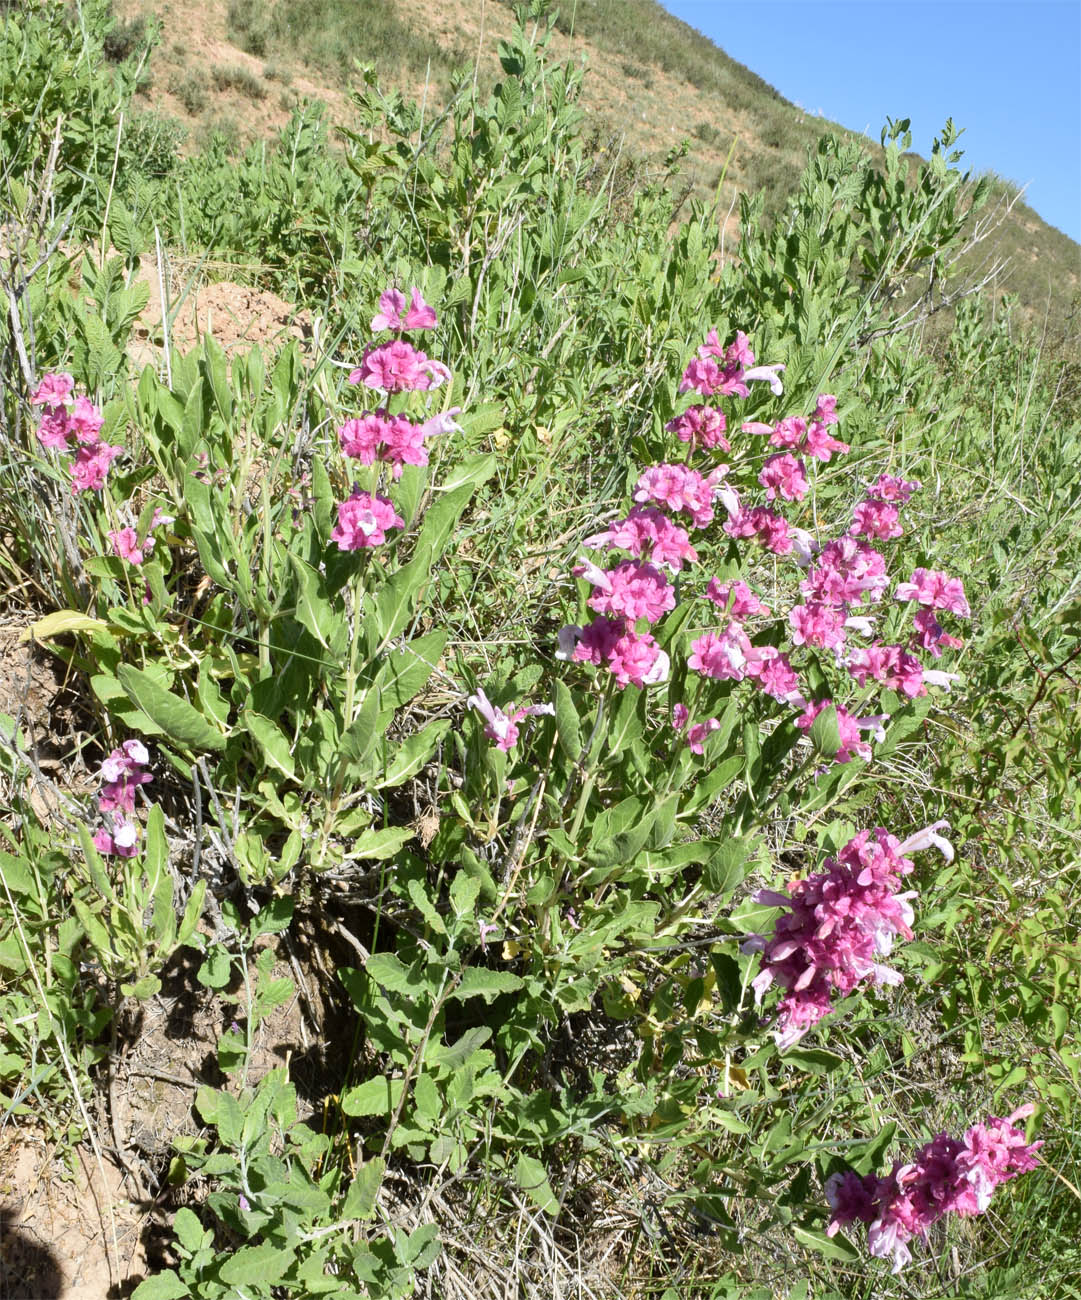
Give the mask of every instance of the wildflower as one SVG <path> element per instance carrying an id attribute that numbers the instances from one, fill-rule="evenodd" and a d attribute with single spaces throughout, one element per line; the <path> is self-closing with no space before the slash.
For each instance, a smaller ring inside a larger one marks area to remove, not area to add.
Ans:
<path id="1" fill-rule="evenodd" d="M 425 438 L 444 435 L 449 432 L 461 432 L 461 427 L 456 421 L 455 417 L 461 413 L 461 407 L 453 407 L 431 417 L 419 426 Z"/>
<path id="2" fill-rule="evenodd" d="M 80 395 L 75 400 L 69 419 L 69 429 L 74 432 L 78 442 L 82 444 L 93 444 L 98 442 L 104 418 L 100 410 L 84 396 Z"/>
<path id="3" fill-rule="evenodd" d="M 368 349 L 362 358 L 360 366 L 353 370 L 348 377 L 351 384 L 361 383 L 367 387 L 388 392 L 425 391 L 438 386 L 450 377 L 450 371 L 441 363 L 434 361 L 405 341 L 397 339 Z"/>
<path id="4" fill-rule="evenodd" d="M 817 399 L 814 415 L 815 420 L 822 424 L 827 425 L 837 423 L 839 419 L 836 413 L 837 397 L 831 394 L 820 394 Z"/>
<path id="5" fill-rule="evenodd" d="M 963 1140 L 940 1133 L 918 1150 L 909 1164 L 896 1163 L 889 1176 L 857 1175 L 851 1170 L 831 1175 L 824 1188 L 832 1213 L 827 1233 L 830 1237 L 849 1222 L 868 1223 L 868 1249 L 872 1256 L 891 1260 L 896 1275 L 912 1260 L 908 1242 L 924 1239 L 929 1228 L 950 1212 L 967 1217 L 987 1211 L 996 1186 L 1038 1166 L 1035 1154 L 1042 1142 L 1027 1144 L 1024 1132 L 1014 1124 L 1032 1113 L 1034 1106 L 1026 1104 L 1004 1119 L 993 1117 L 968 1129 Z"/>
<path id="6" fill-rule="evenodd" d="M 921 485 L 919 481 L 907 481 L 900 477 L 893 476 L 883 473 L 868 489 L 868 497 L 887 502 L 894 502 L 900 504 L 907 504 L 912 494 L 919 489 Z"/>
<path id="7" fill-rule="evenodd" d="M 104 854 L 125 857 L 133 857 L 136 851 L 137 837 L 137 827 L 132 823 L 128 822 L 121 816 L 116 816 L 112 831 L 104 827 L 100 828 L 94 833 L 92 840 L 98 851 Z"/>
<path id="8" fill-rule="evenodd" d="M 71 429 L 68 413 L 64 406 L 46 408 L 39 422 L 37 436 L 43 446 L 65 451 L 69 449 Z"/>
<path id="9" fill-rule="evenodd" d="M 74 388 L 73 376 L 65 372 L 55 372 L 44 375 L 29 400 L 32 406 L 45 406 L 55 408 L 62 406 L 67 402 Z"/>
<path id="10" fill-rule="evenodd" d="M 573 571 L 576 576 L 585 576 L 597 589 L 587 602 L 597 613 L 623 617 L 633 623 L 644 616 L 651 623 L 656 622 L 675 605 L 674 591 L 662 572 L 650 564 L 626 560 L 607 572 L 584 559 Z"/>
<path id="11" fill-rule="evenodd" d="M 849 652 L 846 663 L 849 672 L 862 688 L 870 678 L 911 698 L 916 698 L 926 694 L 923 665 L 914 656 L 907 653 L 902 646 L 877 644 L 865 648 L 855 649 Z"/>
<path id="12" fill-rule="evenodd" d="M 828 463 L 834 453 L 847 453 L 851 447 L 829 434 L 826 424 L 816 420 L 809 424 L 800 449 L 808 456 Z"/>
<path id="13" fill-rule="evenodd" d="M 467 704 L 478 711 L 485 720 L 484 734 L 496 743 L 497 748 L 507 752 L 516 745 L 519 737 L 519 728 L 517 724 L 525 717 L 530 715 L 545 714 L 550 715 L 554 713 L 554 707 L 550 704 L 524 706 L 516 708 L 512 706 L 509 713 L 498 707 L 491 704 L 483 690 L 479 689 L 467 698 Z"/>
<path id="14" fill-rule="evenodd" d="M 71 466 L 72 484 L 72 494 L 87 490 L 100 491 L 104 486 L 106 477 L 112 460 L 121 453 L 123 448 L 99 442 L 92 446 L 80 445 Z"/>
<path id="15" fill-rule="evenodd" d="M 789 453 L 780 453 L 767 458 L 758 477 L 759 483 L 766 488 L 766 499 L 771 502 L 778 495 L 786 500 L 802 500 L 809 488 L 805 473 L 804 463 Z"/>
<path id="16" fill-rule="evenodd" d="M 708 632 L 691 643 L 688 665 L 691 669 L 715 680 L 742 680 L 747 674 L 748 657 L 751 647 L 749 640 L 738 623 L 733 623 L 719 632 Z"/>
<path id="17" fill-rule="evenodd" d="M 159 507 L 154 511 L 145 537 L 141 543 L 135 528 L 129 527 L 108 531 L 107 536 L 115 555 L 133 565 L 140 566 L 153 550 L 155 542 L 153 531 L 156 527 L 174 522 L 173 517 L 166 516 Z"/>
<path id="18" fill-rule="evenodd" d="M 921 648 L 928 651 L 936 658 L 940 658 L 942 653 L 941 647 L 959 648 L 964 644 L 960 639 L 947 634 L 935 618 L 932 609 L 922 608 L 915 613 L 913 620 L 915 631 L 913 642 Z"/>
<path id="19" fill-rule="evenodd" d="M 793 607 L 788 616 L 793 630 L 792 639 L 795 645 L 806 645 L 822 648 L 839 649 L 845 642 L 845 621 L 842 613 L 834 606 L 818 601 L 812 601 L 807 604 Z"/>
<path id="20" fill-rule="evenodd" d="M 737 580 L 722 583 L 714 576 L 707 585 L 706 598 L 735 621 L 741 621 L 745 618 L 756 615 L 770 616 L 770 611 L 743 581 Z"/>
<path id="21" fill-rule="evenodd" d="M 145 746 L 138 740 L 128 740 L 112 751 L 102 764 L 100 771 L 101 778 L 104 783 L 98 798 L 100 810 L 104 812 L 134 813 L 136 787 L 151 782 L 153 776 L 144 769 L 150 758 Z"/>
<path id="22" fill-rule="evenodd" d="M 769 445 L 785 449 L 802 449 L 806 435 L 807 427 L 807 421 L 802 417 L 785 417 L 775 425 L 770 433 Z M 761 426 L 761 432 L 770 432 L 769 426 Z M 752 426 L 745 424 L 744 429 L 752 432 Z M 758 426 L 753 426 L 753 431 L 759 431 Z"/>
<path id="23" fill-rule="evenodd" d="M 744 952 L 759 951 L 763 954 L 761 971 L 752 982 L 757 1002 L 774 982 L 786 991 L 778 1009 L 776 1038 L 783 1051 L 832 1010 L 833 995 L 847 996 L 862 982 L 897 984 L 901 977 L 878 960 L 890 953 L 895 935 L 912 939 L 912 892 L 898 892 L 902 878 L 913 870 L 913 862 L 903 856 L 898 840 L 880 827 L 873 831 L 861 831 L 833 858 L 826 858 L 821 871 L 789 884 L 785 893 L 764 889 L 754 896 L 757 902 L 788 909 L 777 919 L 772 936 L 750 935 L 743 945 Z"/>
<path id="24" fill-rule="evenodd" d="M 889 539 L 899 537 L 904 533 L 900 525 L 897 507 L 891 503 L 869 497 L 855 507 L 853 522 L 849 530 L 850 535 L 856 537 L 862 535 L 878 539 Z"/>
<path id="25" fill-rule="evenodd" d="M 969 617 L 970 610 L 960 579 L 948 577 L 944 572 L 929 570 L 923 567 L 915 569 L 909 582 L 899 584 L 894 593 L 895 599 L 905 601 L 914 600 L 923 606 L 945 610 L 962 617 Z"/>
<path id="26" fill-rule="evenodd" d="M 625 625 L 622 621 L 599 617 L 586 626 L 569 625 L 560 630 L 557 658 L 578 662 L 589 662 L 599 666 L 607 661 L 615 645 L 625 631 Z"/>
<path id="27" fill-rule="evenodd" d="M 739 331 L 735 340 L 722 350 L 716 330 L 711 328 L 705 344 L 698 348 L 698 354 L 687 367 L 681 379 L 679 392 L 694 390 L 707 395 L 719 394 L 745 397 L 749 395 L 748 382 L 767 381 L 775 395 L 782 395 L 783 389 L 777 373 L 785 368 L 781 362 L 757 367 L 746 335 Z M 723 366 L 718 364 L 718 358 L 724 361 Z"/>
<path id="28" fill-rule="evenodd" d="M 341 551 L 351 551 L 379 546 L 386 542 L 386 529 L 404 527 L 404 520 L 396 514 L 392 502 L 385 497 L 370 494 L 355 487 L 350 497 L 338 507 L 338 522 L 330 535 Z"/>
<path id="29" fill-rule="evenodd" d="M 781 555 L 791 553 L 794 544 L 786 519 L 767 507 L 740 508 L 731 514 L 724 526 L 725 533 L 735 538 L 753 538 L 771 553 Z"/>
<path id="30" fill-rule="evenodd" d="M 684 465 L 667 463 L 651 467 L 640 474 L 633 499 L 639 503 L 654 502 L 676 513 L 684 512 L 690 515 L 695 527 L 702 528 L 709 524 L 714 516 L 712 501 L 728 471 L 728 465 L 717 466 L 707 477 Z"/>
<path id="31" fill-rule="evenodd" d="M 753 652 L 748 658 L 746 673 L 764 693 L 782 703 L 804 708 L 807 703 L 799 689 L 799 680 L 786 655 L 773 646 L 753 647 Z"/>
<path id="32" fill-rule="evenodd" d="M 689 720 L 689 712 L 684 704 L 676 704 L 672 711 L 672 724 L 677 733 L 686 729 L 685 741 L 691 752 L 699 755 L 703 753 L 704 743 L 708 736 L 720 728 L 720 721 L 713 717 L 703 722 L 694 724 L 687 729 L 687 724 Z"/>
<path id="33" fill-rule="evenodd" d="M 819 555 L 817 565 L 800 584 L 800 590 L 806 597 L 834 604 L 861 604 L 865 596 L 874 603 L 880 600 L 887 582 L 885 557 L 867 543 L 847 536 L 826 544 Z"/>
<path id="34" fill-rule="evenodd" d="M 652 635 L 625 631 L 615 642 L 607 658 L 608 665 L 620 689 L 630 684 L 641 687 L 658 684 L 666 680 L 669 670 L 669 657 L 657 644 Z"/>
<path id="35" fill-rule="evenodd" d="M 498 931 L 498 924 L 486 922 L 482 919 L 478 919 L 478 928 L 479 942 L 483 951 L 487 953 L 487 940 L 489 936 Z"/>
<path id="36" fill-rule="evenodd" d="M 719 448 L 725 451 L 730 451 L 730 444 L 725 436 L 726 422 L 723 412 L 709 406 L 700 404 L 692 406 L 665 426 L 667 431 L 676 434 L 680 441 L 709 450 Z"/>
<path id="37" fill-rule="evenodd" d="M 391 287 L 381 294 L 379 300 L 379 311 L 371 320 L 371 331 L 426 329 L 435 327 L 437 321 L 434 309 L 424 301 L 419 290 L 414 287 L 411 291 L 410 305 L 406 309 L 406 300 L 401 292 Z"/>
<path id="38" fill-rule="evenodd" d="M 602 532 L 585 539 L 586 546 L 604 546 L 610 549 L 621 548 L 636 556 L 646 556 L 655 564 L 663 565 L 675 572 L 680 571 L 684 561 L 691 563 L 697 562 L 697 553 L 691 545 L 686 530 L 676 525 L 660 510 L 654 507 L 635 506 L 626 518 L 615 522 Z"/>

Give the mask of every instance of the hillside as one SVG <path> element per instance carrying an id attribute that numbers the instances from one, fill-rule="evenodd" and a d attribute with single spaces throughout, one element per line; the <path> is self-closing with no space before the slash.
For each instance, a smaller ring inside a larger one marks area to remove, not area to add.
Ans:
<path id="1" fill-rule="evenodd" d="M 502 0 L 386 0 L 377 7 L 355 0 L 115 0 L 114 8 L 133 47 L 148 17 L 159 24 L 160 44 L 151 57 L 140 102 L 183 123 L 194 146 L 217 130 L 239 144 L 267 136 L 286 121 L 293 106 L 304 99 L 324 100 L 337 120 L 349 117 L 349 81 L 356 78 L 354 61 L 374 65 L 382 81 L 430 106 L 445 101 L 454 73 L 464 70 L 483 82 L 495 82 L 498 43 L 512 31 L 513 6 Z M 796 184 L 808 149 L 825 130 L 850 136 L 842 127 L 802 111 L 692 28 L 668 14 L 656 0 L 619 0 L 618 4 L 584 0 L 557 19 L 553 54 L 587 64 L 582 102 L 593 147 L 645 178 L 665 175 L 668 153 L 688 142 L 677 183 L 699 199 L 715 201 L 728 238 L 737 235 L 738 194 L 763 194 L 767 211 L 776 211 Z M 974 269 L 1004 264 L 997 287 L 1019 298 L 1030 320 L 1060 328 L 1070 317 L 1081 283 L 1081 249 L 1015 197 L 1006 182 L 995 180 L 989 209 L 1004 213 L 1002 222 L 971 259 Z"/>

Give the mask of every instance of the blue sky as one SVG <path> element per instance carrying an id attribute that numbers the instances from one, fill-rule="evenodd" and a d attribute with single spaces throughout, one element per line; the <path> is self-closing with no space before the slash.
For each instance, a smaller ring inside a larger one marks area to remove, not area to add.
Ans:
<path id="1" fill-rule="evenodd" d="M 661 0 L 665 8 L 700 31 L 795 103 L 877 140 L 886 117 L 911 117 L 914 150 L 925 155 L 947 116 L 966 129 L 961 139 L 967 168 L 990 169 L 1020 185 L 1028 183 L 1025 201 L 1050 223 L 1081 242 L 1081 4 L 1076 0 L 892 0 Z"/>

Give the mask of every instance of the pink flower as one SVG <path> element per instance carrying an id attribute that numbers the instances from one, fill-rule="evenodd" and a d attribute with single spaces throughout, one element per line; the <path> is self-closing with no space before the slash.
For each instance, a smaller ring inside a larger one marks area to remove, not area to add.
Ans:
<path id="1" fill-rule="evenodd" d="M 153 538 L 148 536 L 141 547 L 139 544 L 138 535 L 134 527 L 125 527 L 119 530 L 109 531 L 107 535 L 113 549 L 113 553 L 130 564 L 141 565 L 153 546 Z"/>
<path id="2" fill-rule="evenodd" d="M 926 694 L 923 667 L 919 660 L 898 645 L 874 645 L 870 647 L 849 651 L 846 664 L 849 671 L 861 687 L 870 678 L 911 698 L 915 698 Z"/>
<path id="3" fill-rule="evenodd" d="M 684 529 L 672 523 L 662 511 L 653 507 L 635 506 L 625 519 L 613 523 L 605 530 L 585 539 L 585 545 L 627 550 L 634 556 L 647 556 L 653 563 L 664 565 L 676 573 L 681 570 L 684 561 L 695 563 L 698 557 Z"/>
<path id="4" fill-rule="evenodd" d="M 406 302 L 404 295 L 394 287 L 389 287 L 379 296 L 379 310 L 372 319 L 370 327 L 373 333 L 385 330 L 398 330 L 401 326 L 401 318 L 405 308 Z"/>
<path id="5" fill-rule="evenodd" d="M 726 422 L 724 414 L 715 408 L 704 405 L 693 405 L 665 426 L 667 431 L 672 432 L 683 442 L 709 450 L 719 448 L 725 451 L 730 450 L 730 445 L 725 436 Z"/>
<path id="6" fill-rule="evenodd" d="M 397 339 L 368 349 L 362 358 L 360 366 L 349 374 L 349 383 L 361 383 L 370 388 L 388 392 L 425 391 L 438 386 L 449 378 L 450 372 L 443 364 L 432 360 L 403 340 Z"/>
<path id="7" fill-rule="evenodd" d="M 778 1008 L 776 1038 L 783 1051 L 832 1010 L 833 995 L 847 996 L 862 982 L 897 984 L 901 978 L 878 959 L 889 955 L 896 934 L 911 940 L 912 892 L 899 892 L 902 877 L 913 870 L 912 861 L 902 856 L 898 840 L 882 828 L 858 833 L 834 858 L 826 858 L 822 871 L 788 885 L 786 894 L 764 889 L 755 896 L 760 904 L 782 906 L 788 910 L 776 920 L 772 937 L 750 936 L 743 946 L 745 952 L 762 951 L 762 969 L 752 982 L 757 1002 L 774 982 L 787 991 Z"/>
<path id="8" fill-rule="evenodd" d="M 720 728 L 720 722 L 715 718 L 711 718 L 703 722 L 692 725 L 687 731 L 686 742 L 692 753 L 702 755 L 704 751 L 704 743 L 708 736 Z"/>
<path id="9" fill-rule="evenodd" d="M 825 425 L 837 423 L 839 418 L 836 413 L 837 401 L 836 396 L 829 394 L 818 395 L 814 416 L 815 420 Z"/>
<path id="10" fill-rule="evenodd" d="M 895 599 L 905 601 L 914 600 L 924 606 L 945 610 L 962 617 L 969 617 L 970 611 L 960 579 L 948 577 L 945 573 L 918 567 L 913 573 L 910 582 L 898 584 L 894 594 Z"/>
<path id="11" fill-rule="evenodd" d="M 747 665 L 747 674 L 763 692 L 781 703 L 801 708 L 806 707 L 806 701 L 801 692 L 798 676 L 792 668 L 788 657 L 773 646 L 754 647 L 754 654 L 749 657 Z"/>
<path id="12" fill-rule="evenodd" d="M 832 1175 L 825 1186 L 826 1198 L 833 1212 L 827 1235 L 831 1235 L 850 1222 L 868 1223 L 868 1250 L 874 1256 L 891 1260 L 896 1274 L 912 1259 L 907 1244 L 914 1239 L 924 1239 L 928 1230 L 947 1213 L 971 1216 L 987 1210 L 996 1186 L 1038 1166 L 1035 1152 L 1043 1143 L 1027 1144 L 1023 1130 L 1014 1127 L 1014 1121 L 1032 1113 L 1032 1104 L 1020 1107 L 1006 1119 L 992 1118 L 969 1129 L 961 1141 L 941 1132 L 917 1151 L 910 1164 L 896 1163 L 888 1177 L 860 1176 L 851 1171 Z"/>
<path id="13" fill-rule="evenodd" d="M 100 853 L 128 858 L 135 855 L 137 843 L 137 827 L 119 815 L 115 819 L 112 831 L 104 827 L 98 829 L 92 837 L 94 845 Z"/>
<path id="14" fill-rule="evenodd" d="M 344 423 L 339 430 L 339 438 L 342 451 L 348 456 L 370 466 L 375 462 L 380 445 L 384 442 L 386 426 L 393 417 L 389 417 L 386 411 L 382 409 L 374 413 L 365 413 Z"/>
<path id="15" fill-rule="evenodd" d="M 804 463 L 789 453 L 780 453 L 767 458 L 758 477 L 760 484 L 767 489 L 766 494 L 767 500 L 771 501 L 779 495 L 786 500 L 801 500 L 806 495 L 809 486 L 806 478 Z"/>
<path id="16" fill-rule="evenodd" d="M 807 428 L 807 421 L 801 417 L 785 417 L 774 426 L 769 439 L 769 444 L 775 447 L 800 450 L 803 446 Z M 759 431 L 757 424 L 752 430 L 751 426 L 744 426 L 746 431 Z M 767 431 L 767 426 L 762 426 L 762 432 Z"/>
<path id="17" fill-rule="evenodd" d="M 72 431 L 68 413 L 64 406 L 46 408 L 42 415 L 37 431 L 37 437 L 43 446 L 65 451 L 69 448 Z"/>
<path id="18" fill-rule="evenodd" d="M 739 331 L 735 340 L 722 351 L 716 330 L 711 328 L 705 344 L 699 347 L 697 357 L 691 361 L 682 376 L 679 391 L 695 390 L 706 395 L 719 394 L 745 397 L 749 395 L 748 382 L 761 381 L 768 382 L 775 395 L 780 395 L 783 391 L 777 372 L 786 368 L 780 363 L 754 367 L 754 355 L 749 346 L 747 336 Z M 718 364 L 717 358 L 723 359 L 723 367 Z"/>
<path id="19" fill-rule="evenodd" d="M 928 650 L 935 658 L 941 657 L 941 647 L 960 648 L 964 643 L 953 635 L 948 635 L 937 621 L 932 610 L 927 608 L 920 608 L 913 617 L 915 630 L 914 643 L 924 650 Z"/>
<path id="20" fill-rule="evenodd" d="M 72 492 L 76 493 L 86 490 L 101 490 L 104 486 L 107 474 L 112 460 L 121 453 L 122 448 L 99 442 L 91 446 L 85 445 L 79 446 L 71 466 L 72 484 Z"/>
<path id="21" fill-rule="evenodd" d="M 98 442 L 104 421 L 102 414 L 85 396 L 80 395 L 75 400 L 69 420 L 69 429 L 73 431 L 79 443 L 86 444 L 93 444 Z"/>
<path id="22" fill-rule="evenodd" d="M 770 616 L 770 611 L 743 581 L 737 580 L 722 583 L 714 576 L 707 586 L 706 596 L 715 606 L 727 613 L 730 619 L 737 621 L 756 615 Z"/>
<path id="23" fill-rule="evenodd" d="M 554 707 L 549 704 L 513 708 L 509 713 L 491 704 L 483 690 L 478 689 L 475 694 L 468 697 L 467 704 L 478 711 L 485 720 L 484 734 L 496 743 L 497 748 L 507 752 L 516 745 L 519 737 L 519 728 L 517 724 L 526 716 L 540 714 L 554 714 Z"/>
<path id="24" fill-rule="evenodd" d="M 355 488 L 350 497 L 338 507 L 338 522 L 330 535 L 341 551 L 351 551 L 379 546 L 386 542 L 386 529 L 404 527 L 404 520 L 396 514 L 392 502 L 383 496 L 376 496 Z"/>
<path id="25" fill-rule="evenodd" d="M 99 795 L 99 807 L 102 812 L 134 812 L 136 787 L 151 782 L 152 776 L 145 769 L 149 756 L 145 746 L 137 740 L 130 740 L 123 743 L 121 747 L 113 750 L 101 765 L 100 776 L 104 784 Z"/>
<path id="26" fill-rule="evenodd" d="M 404 328 L 408 330 L 434 328 L 438 322 L 434 308 L 425 302 L 419 290 L 414 287 L 411 291 L 410 305 L 404 319 Z"/>
<path id="27" fill-rule="evenodd" d="M 792 639 L 794 644 L 833 649 L 842 647 L 845 639 L 844 616 L 836 607 L 819 601 L 812 601 L 807 604 L 793 607 L 789 614 L 789 621 L 793 629 Z"/>
<path id="28" fill-rule="evenodd" d="M 826 424 L 819 421 L 812 421 L 808 427 L 801 449 L 808 456 L 828 463 L 834 453 L 847 453 L 850 449 L 849 445 L 834 438 L 829 434 Z"/>
<path id="29" fill-rule="evenodd" d="M 59 407 L 67 402 L 74 388 L 73 376 L 65 372 L 54 372 L 44 375 L 30 398 L 30 405 L 37 406 Z"/>
<path id="30" fill-rule="evenodd" d="M 856 506 L 854 512 L 854 520 L 849 530 L 850 535 L 855 536 L 863 535 L 877 539 L 887 539 L 899 537 L 904 533 L 900 525 L 897 507 L 893 504 L 870 497 Z"/>
<path id="31" fill-rule="evenodd" d="M 574 625 L 569 625 L 560 630 L 557 658 L 578 662 L 588 662 L 598 666 L 607 662 L 621 636 L 625 634 L 625 624 L 621 621 L 598 617 L 584 628 Z"/>
<path id="32" fill-rule="evenodd" d="M 724 531 L 730 536 L 737 538 L 753 538 L 772 553 L 780 555 L 791 553 L 793 542 L 786 519 L 766 507 L 741 508 L 732 513 L 724 526 Z"/>
<path id="33" fill-rule="evenodd" d="M 715 680 L 742 680 L 747 674 L 748 657 L 752 649 L 749 640 L 738 623 L 733 623 L 719 632 L 708 632 L 691 643 L 688 665 L 691 669 Z"/>
<path id="34" fill-rule="evenodd" d="M 434 309 L 426 303 L 417 288 L 412 288 L 410 306 L 406 309 L 405 295 L 391 286 L 380 296 L 378 313 L 371 320 L 371 331 L 427 329 L 435 327 L 437 321 Z"/>
<path id="35" fill-rule="evenodd" d="M 876 603 L 881 597 L 887 582 L 885 556 L 866 543 L 847 536 L 825 545 L 818 557 L 819 563 L 800 584 L 800 590 L 805 596 L 835 604 L 862 604 L 864 596 Z"/>
<path id="36" fill-rule="evenodd" d="M 921 485 L 919 481 L 907 481 L 902 478 L 889 475 L 884 473 L 868 488 L 868 496 L 882 501 L 895 502 L 901 504 L 906 504 L 913 493 L 919 489 Z"/>
<path id="37" fill-rule="evenodd" d="M 627 630 L 617 640 L 609 653 L 607 663 L 620 689 L 631 683 L 639 687 L 657 684 L 665 680 L 669 670 L 669 658 L 650 634 L 640 634 Z"/>
<path id="38" fill-rule="evenodd" d="M 626 618 L 632 623 L 643 617 L 652 623 L 657 621 L 676 604 L 674 592 L 665 575 L 652 565 L 628 560 L 607 571 L 600 570 L 589 562 L 584 561 L 572 571 L 577 576 L 584 576 L 598 588 L 587 602 L 597 613 Z"/>
<path id="39" fill-rule="evenodd" d="M 684 512 L 690 515 L 695 526 L 701 528 L 709 524 L 713 518 L 712 499 L 720 492 L 719 485 L 728 473 L 728 466 L 717 466 L 707 477 L 682 464 L 661 464 L 645 470 L 639 477 L 633 499 L 638 503 L 655 502 L 674 512 Z"/>

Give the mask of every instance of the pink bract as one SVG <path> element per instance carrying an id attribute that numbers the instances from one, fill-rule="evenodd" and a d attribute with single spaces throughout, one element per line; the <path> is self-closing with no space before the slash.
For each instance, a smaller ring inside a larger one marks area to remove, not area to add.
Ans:
<path id="1" fill-rule="evenodd" d="M 404 527 L 404 520 L 396 514 L 391 500 L 355 489 L 352 495 L 338 507 L 338 522 L 331 534 L 331 539 L 336 542 L 340 550 L 351 551 L 375 547 L 386 543 L 386 529 Z"/>
<path id="2" fill-rule="evenodd" d="M 719 448 L 725 451 L 730 450 L 730 444 L 725 436 L 726 422 L 724 414 L 715 408 L 700 404 L 692 406 L 665 426 L 667 431 L 675 433 L 680 441 L 709 450 Z"/>
<path id="3" fill-rule="evenodd" d="M 778 496 L 790 501 L 798 501 L 803 499 L 809 487 L 803 462 L 790 453 L 785 452 L 767 458 L 758 477 L 759 483 L 766 488 L 766 499 L 771 502 Z"/>
<path id="4" fill-rule="evenodd" d="M 769 616 L 770 611 L 744 582 L 737 580 L 722 583 L 715 577 L 710 579 L 705 597 L 728 615 L 730 619 L 737 621 L 756 615 Z"/>
<path id="5" fill-rule="evenodd" d="M 349 383 L 361 383 L 367 387 L 391 393 L 406 391 L 425 391 L 438 386 L 449 377 L 449 372 L 444 365 L 431 359 L 403 340 L 397 339 L 368 349 L 363 356 L 360 366 L 349 374 Z"/>
<path id="6" fill-rule="evenodd" d="M 78 447 L 71 468 L 73 493 L 89 490 L 100 491 L 104 486 L 109 468 L 113 459 L 121 453 L 122 448 L 102 442 L 98 442 L 92 445 L 82 445 Z"/>
<path id="7" fill-rule="evenodd" d="M 74 388 L 73 376 L 65 372 L 53 372 L 43 376 L 29 400 L 32 406 L 43 406 L 56 407 L 61 406 L 68 401 Z"/>
<path id="8" fill-rule="evenodd" d="M 970 610 L 960 579 L 948 577 L 944 572 L 918 568 L 913 573 L 910 581 L 898 585 L 895 592 L 895 599 L 906 601 L 913 600 L 924 606 L 941 609 L 962 617 L 970 617 Z"/>

